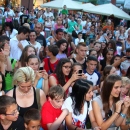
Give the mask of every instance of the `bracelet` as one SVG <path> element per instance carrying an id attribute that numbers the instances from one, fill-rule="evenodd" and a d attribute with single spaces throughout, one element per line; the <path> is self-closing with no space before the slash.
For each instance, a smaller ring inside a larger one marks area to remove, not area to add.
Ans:
<path id="1" fill-rule="evenodd" d="M 123 118 L 127 117 L 126 116 L 126 114 L 120 113 L 120 116 Z"/>
<path id="2" fill-rule="evenodd" d="M 120 114 L 119 112 L 115 112 L 115 113 Z"/>
<path id="3" fill-rule="evenodd" d="M 77 130 L 78 127 L 76 126 L 74 130 Z"/>

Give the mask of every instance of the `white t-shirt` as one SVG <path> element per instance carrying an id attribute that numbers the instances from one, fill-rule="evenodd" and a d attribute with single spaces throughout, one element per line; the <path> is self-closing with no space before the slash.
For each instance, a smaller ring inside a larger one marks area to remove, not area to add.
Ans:
<path id="1" fill-rule="evenodd" d="M 81 21 L 82 27 L 84 27 L 86 25 L 86 21 Z M 84 28 L 82 31 L 82 33 L 86 33 L 86 30 Z"/>
<path id="2" fill-rule="evenodd" d="M 84 39 L 80 39 L 79 41 L 79 38 L 76 38 L 75 40 L 75 44 L 77 47 L 78 43 L 83 42 L 84 42 Z"/>
<path id="3" fill-rule="evenodd" d="M 71 97 L 68 97 L 64 102 L 62 106 L 62 111 L 64 109 L 68 109 L 69 113 L 72 113 L 72 123 L 76 126 L 80 127 L 81 128 L 85 128 L 85 123 L 87 114 L 87 110 L 89 114 L 89 111 L 92 110 L 92 106 L 90 101 L 89 110 L 88 110 L 88 106 L 86 101 L 84 104 L 84 109 L 83 113 L 79 115 L 75 115 L 74 112 L 74 108 L 73 104 L 72 99 Z"/>
<path id="4" fill-rule="evenodd" d="M 4 15 L 7 19 L 8 15 L 9 15 L 13 17 L 14 15 L 15 17 L 14 11 L 10 9 L 9 11 L 5 11 Z"/>
<path id="5" fill-rule="evenodd" d="M 6 35 L 10 38 L 12 38 L 18 34 L 18 31 L 15 29 L 13 29 L 11 34 L 9 36 L 9 32 L 7 31 L 6 30 Z"/>
<path id="6" fill-rule="evenodd" d="M 44 14 L 47 18 L 49 15 L 49 17 L 53 16 L 54 17 L 53 13 L 51 12 L 47 13 L 46 11 Z"/>
<path id="7" fill-rule="evenodd" d="M 14 59 L 19 60 L 21 56 L 22 52 L 20 48 L 18 46 L 19 41 L 17 40 L 16 36 L 11 39 L 10 40 L 10 46 L 11 48 L 10 53 L 10 57 Z M 23 48 L 28 45 L 30 44 L 26 41 L 28 40 L 23 40 L 19 42 L 22 44 Z"/>

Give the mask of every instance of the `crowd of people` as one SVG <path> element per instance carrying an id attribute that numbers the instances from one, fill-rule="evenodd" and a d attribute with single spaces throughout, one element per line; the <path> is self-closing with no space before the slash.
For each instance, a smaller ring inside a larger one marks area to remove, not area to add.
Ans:
<path id="1" fill-rule="evenodd" d="M 61 12 L 54 12 L 48 8 L 45 10 L 32 9 L 29 13 L 27 9 L 18 7 L 12 10 L 9 4 L 5 10 L 0 9 L 0 130 L 83 130 L 87 129 L 100 130 L 130 130 L 130 27 L 129 22 L 125 20 L 121 20 L 117 23 L 114 23 L 114 19 L 110 18 L 103 20 L 100 15 L 76 12 L 72 14 L 68 11 L 65 4 Z"/>

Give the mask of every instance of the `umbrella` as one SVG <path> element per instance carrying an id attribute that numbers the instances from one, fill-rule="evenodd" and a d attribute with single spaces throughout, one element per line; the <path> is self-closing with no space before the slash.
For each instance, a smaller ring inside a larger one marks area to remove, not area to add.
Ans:
<path id="1" fill-rule="evenodd" d="M 84 10 L 91 7 L 92 7 L 96 6 L 91 3 L 85 3 L 87 4 L 82 4 L 82 9 Z"/>
<path id="2" fill-rule="evenodd" d="M 83 10 L 86 12 L 94 13 L 97 14 L 109 16 L 113 15 L 115 17 L 123 19 L 130 20 L 130 16 L 122 10 L 114 5 L 110 3 L 109 4 L 105 4 L 96 6 L 91 8 L 85 9 Z"/>
<path id="3" fill-rule="evenodd" d="M 81 10 L 82 9 L 82 5 L 81 7 L 82 3 L 81 2 L 77 2 L 72 0 L 53 0 L 55 1 L 48 2 L 44 4 L 41 5 L 42 8 L 47 7 L 59 9 L 62 9 L 64 5 L 66 5 L 68 10 Z"/>

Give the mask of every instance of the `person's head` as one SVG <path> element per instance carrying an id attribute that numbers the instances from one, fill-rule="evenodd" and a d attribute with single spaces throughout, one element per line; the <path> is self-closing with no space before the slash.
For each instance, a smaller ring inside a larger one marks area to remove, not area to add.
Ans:
<path id="1" fill-rule="evenodd" d="M 25 113 L 23 119 L 24 117 L 24 123 L 26 130 L 40 130 L 41 122 L 41 116 L 40 111 L 34 108 L 32 108 L 27 111 Z"/>
<path id="2" fill-rule="evenodd" d="M 83 106 L 85 102 L 86 101 L 90 101 L 92 99 L 93 93 L 92 89 L 93 83 L 91 81 L 84 79 L 80 79 L 76 80 L 72 88 L 72 93 L 70 95 L 72 99 L 72 100 L 74 103 L 74 113 L 75 115 L 79 115 L 81 112 Z"/>
<path id="3" fill-rule="evenodd" d="M 93 49 L 90 49 L 89 52 L 89 56 L 93 56 L 97 57 L 97 51 Z"/>
<path id="4" fill-rule="evenodd" d="M 123 77 L 121 78 L 122 80 L 122 84 L 121 91 L 120 95 L 123 97 L 127 96 L 129 91 L 130 91 L 130 79 L 127 77 Z"/>
<path id="5" fill-rule="evenodd" d="M 56 46 L 58 45 L 50 45 L 46 48 L 46 52 L 47 56 L 53 56 L 51 55 L 56 56 L 58 54 L 59 50 L 60 49 Z"/>
<path id="6" fill-rule="evenodd" d="M 87 48 L 86 43 L 82 42 L 78 43 L 78 44 L 76 48 L 76 51 L 78 56 L 83 59 L 86 57 Z"/>
<path id="7" fill-rule="evenodd" d="M 60 28 L 56 30 L 56 35 L 58 40 L 61 40 L 62 39 L 64 34 L 63 29 L 60 29 Z"/>
<path id="8" fill-rule="evenodd" d="M 82 32 L 79 32 L 78 34 L 78 38 L 81 39 L 82 39 Z"/>
<path id="9" fill-rule="evenodd" d="M 30 24 L 28 23 L 24 23 L 23 26 L 28 28 L 30 31 Z"/>
<path id="10" fill-rule="evenodd" d="M 32 54 L 27 57 L 26 65 L 32 68 L 34 71 L 35 72 L 39 70 L 40 62 L 40 60 L 36 55 Z"/>
<path id="11" fill-rule="evenodd" d="M 40 35 L 41 30 L 42 32 L 43 27 L 42 23 L 36 23 L 35 26 L 35 30 L 38 36 L 39 35 Z"/>
<path id="12" fill-rule="evenodd" d="M 68 7 L 65 5 L 62 7 L 65 9 Z"/>
<path id="13" fill-rule="evenodd" d="M 6 22 L 4 23 L 5 31 L 7 31 L 12 32 L 14 27 L 13 28 L 13 23 L 11 22 Z"/>
<path id="14" fill-rule="evenodd" d="M 64 39 L 59 40 L 56 44 L 58 47 L 60 52 L 65 53 L 67 53 L 68 46 L 68 42 Z"/>
<path id="15" fill-rule="evenodd" d="M 113 49 L 115 54 L 116 50 L 116 44 L 115 40 L 110 40 L 108 43 L 108 49 Z"/>
<path id="16" fill-rule="evenodd" d="M 35 47 L 34 47 L 31 45 L 27 45 L 23 50 L 20 58 L 20 62 L 22 67 L 25 67 L 26 65 L 27 57 L 32 54 L 37 55 L 37 51 L 36 51 Z"/>
<path id="17" fill-rule="evenodd" d="M 10 121 L 16 121 L 18 118 L 19 113 L 18 110 L 16 100 L 12 97 L 4 95 L 5 96 L 0 96 L 0 116 L 1 120 Z"/>
<path id="18" fill-rule="evenodd" d="M 24 93 L 28 93 L 32 87 L 32 86 L 34 83 L 34 77 L 35 79 L 34 70 L 30 67 L 22 67 L 20 68 L 16 71 L 14 75 L 13 80 L 14 85 L 19 86 L 20 91 L 22 91 Z"/>
<path id="19" fill-rule="evenodd" d="M 25 27 L 26 26 L 21 26 L 18 30 L 18 35 L 20 36 L 20 40 L 26 40 L 27 39 L 30 32 L 29 28 Z"/>
<path id="20" fill-rule="evenodd" d="M 109 75 L 105 80 L 103 84 L 102 90 L 101 92 L 101 96 L 103 104 L 103 109 L 105 112 L 105 117 L 108 118 L 108 114 L 110 109 L 110 104 L 109 106 L 110 99 L 113 103 L 114 105 L 118 100 L 119 102 L 119 98 L 121 97 L 119 97 L 121 89 L 122 84 L 121 77 L 119 75 L 111 74 L 113 75 Z"/>
<path id="21" fill-rule="evenodd" d="M 62 58 L 64 59 L 60 59 L 56 67 L 55 73 L 56 73 L 58 80 L 61 86 L 63 86 L 64 85 L 66 81 L 65 80 L 65 76 L 70 77 L 70 74 L 72 65 L 70 60 L 66 58 Z"/>
<path id="22" fill-rule="evenodd" d="M 62 25 L 62 21 L 63 22 L 61 17 L 58 16 L 57 19 L 57 25 Z"/>
<path id="23" fill-rule="evenodd" d="M 114 55 L 114 50 L 112 49 L 107 49 L 107 50 L 104 56 L 104 59 L 108 61 L 111 61 Z"/>
<path id="24" fill-rule="evenodd" d="M 126 51 L 126 56 L 130 57 L 130 48 L 127 48 Z"/>
<path id="25" fill-rule="evenodd" d="M 102 41 L 101 44 L 102 48 L 100 49 L 104 50 L 105 49 L 107 45 L 105 41 Z"/>
<path id="26" fill-rule="evenodd" d="M 63 86 L 58 85 L 56 86 L 51 87 L 48 93 L 49 100 L 53 106 L 53 107 L 57 108 L 61 108 L 62 105 L 65 99 L 65 92 L 63 88 L 61 87 Z"/>
<path id="27" fill-rule="evenodd" d="M 10 11 L 11 6 L 9 5 L 8 4 L 6 8 L 8 12 L 9 11 Z"/>
<path id="28" fill-rule="evenodd" d="M 102 47 L 101 43 L 99 42 L 95 42 L 94 45 L 94 50 L 96 50 L 97 52 L 101 52 L 100 51 Z"/>
<path id="29" fill-rule="evenodd" d="M 35 41 L 37 36 L 36 35 L 36 31 L 35 30 L 31 30 L 29 34 L 29 38 L 31 42 L 32 40 L 34 42 Z"/>
<path id="30" fill-rule="evenodd" d="M 79 63 L 74 63 L 72 66 L 72 71 L 71 69 L 72 73 L 72 74 L 78 71 L 79 70 L 83 70 L 83 66 Z"/>
<path id="31" fill-rule="evenodd" d="M 3 90 L 4 90 L 5 84 L 5 80 L 4 76 L 0 71 L 0 91 Z"/>
<path id="32" fill-rule="evenodd" d="M 108 75 L 112 74 L 116 74 L 116 70 L 114 66 L 110 65 L 109 65 L 105 66 L 105 67 L 103 71 L 102 80 L 105 80 Z"/>
<path id="33" fill-rule="evenodd" d="M 87 66 L 87 71 L 90 71 L 88 72 L 93 73 L 96 68 L 98 63 L 98 59 L 94 56 L 88 56 L 86 64 Z"/>
<path id="34" fill-rule="evenodd" d="M 91 49 L 92 47 L 93 49 L 94 45 L 95 40 L 93 39 L 91 39 L 89 44 L 91 45 L 89 45 Z"/>

